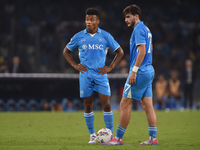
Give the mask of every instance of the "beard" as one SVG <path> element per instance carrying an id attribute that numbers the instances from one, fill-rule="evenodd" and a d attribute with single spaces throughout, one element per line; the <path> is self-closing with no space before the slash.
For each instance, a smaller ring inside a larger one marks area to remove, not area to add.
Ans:
<path id="1" fill-rule="evenodd" d="M 132 29 L 135 25 L 135 20 L 132 20 L 128 25 L 127 23 L 128 27 L 132 27 Z"/>
<path id="2" fill-rule="evenodd" d="M 134 28 L 136 22 L 134 21 L 136 20 L 132 20 L 130 27 Z"/>

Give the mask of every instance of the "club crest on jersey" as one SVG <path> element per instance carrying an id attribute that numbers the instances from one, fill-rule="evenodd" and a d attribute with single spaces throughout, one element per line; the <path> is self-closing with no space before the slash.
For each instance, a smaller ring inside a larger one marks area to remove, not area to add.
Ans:
<path id="1" fill-rule="evenodd" d="M 86 50 L 87 49 L 87 45 L 85 43 L 83 46 L 82 44 L 82 49 Z"/>
<path id="2" fill-rule="evenodd" d="M 101 38 L 100 37 L 99 42 L 103 42 L 103 39 Z"/>

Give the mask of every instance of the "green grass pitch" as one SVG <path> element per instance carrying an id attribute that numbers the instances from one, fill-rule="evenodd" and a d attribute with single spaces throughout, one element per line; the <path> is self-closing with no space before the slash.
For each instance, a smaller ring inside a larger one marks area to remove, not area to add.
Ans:
<path id="1" fill-rule="evenodd" d="M 82 111 L 70 113 L 64 112 L 13 112 L 15 113 L 8 112 L 0 113 L 0 150 L 72 150 L 90 150 L 94 149 L 111 150 L 127 150 L 131 149 L 140 150 L 152 149 L 157 150 L 162 150 L 166 149 L 173 150 L 188 150 L 192 149 L 196 150 L 200 149 L 200 111 L 171 111 L 167 113 L 164 111 L 156 111 L 158 121 L 157 125 L 158 129 L 158 136 L 159 145 L 154 146 L 144 145 L 139 145 L 139 143 L 148 139 L 148 127 L 144 111 L 132 111 L 131 120 L 124 136 L 124 146 L 106 146 L 98 144 L 90 145 L 88 144 L 89 138 L 89 134 L 87 129 Z M 99 111 L 95 111 L 95 131 L 97 131 L 105 126 L 103 119 L 103 113 Z M 114 136 L 119 119 L 119 111 L 113 111 L 114 115 Z"/>

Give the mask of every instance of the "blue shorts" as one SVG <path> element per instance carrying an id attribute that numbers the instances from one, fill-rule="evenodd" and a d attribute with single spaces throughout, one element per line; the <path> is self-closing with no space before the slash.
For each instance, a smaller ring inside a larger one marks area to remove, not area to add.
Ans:
<path id="1" fill-rule="evenodd" d="M 127 98 L 129 98 L 140 101 L 142 97 L 151 97 L 153 96 L 152 91 L 152 83 L 154 76 L 154 72 L 153 72 L 149 74 L 137 74 L 136 79 L 136 83 L 132 86 L 128 83 L 129 79 L 130 73 L 126 81 L 123 92 L 123 96 Z"/>
<path id="2" fill-rule="evenodd" d="M 110 96 L 111 94 L 109 82 L 107 75 L 108 74 L 100 75 L 102 74 L 97 74 L 97 72 L 92 71 L 88 70 L 87 72 L 82 73 L 80 72 L 79 76 L 80 92 L 80 97 L 82 98 L 86 98 L 91 96 L 94 92 L 95 91 L 104 95 L 106 95 Z"/>

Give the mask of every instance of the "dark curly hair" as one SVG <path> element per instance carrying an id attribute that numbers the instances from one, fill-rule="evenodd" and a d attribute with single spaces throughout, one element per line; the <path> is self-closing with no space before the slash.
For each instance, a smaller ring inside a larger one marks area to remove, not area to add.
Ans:
<path id="1" fill-rule="evenodd" d="M 96 15 L 99 19 L 100 15 L 99 10 L 98 10 L 95 8 L 88 8 L 86 11 L 86 15 Z"/>

